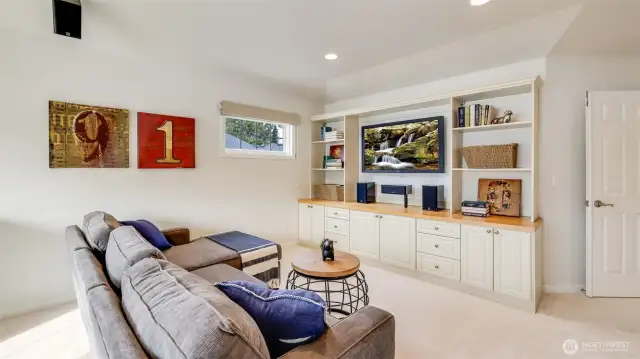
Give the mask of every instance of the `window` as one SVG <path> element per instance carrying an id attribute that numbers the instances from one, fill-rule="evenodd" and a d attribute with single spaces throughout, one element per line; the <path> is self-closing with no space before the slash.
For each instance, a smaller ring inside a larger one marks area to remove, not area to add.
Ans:
<path id="1" fill-rule="evenodd" d="M 224 153 L 229 156 L 255 158 L 273 157 L 278 158 L 293 158 L 293 142 L 294 126 L 290 124 L 266 121 L 244 118 L 233 116 L 222 116 L 222 132 L 224 135 Z"/>

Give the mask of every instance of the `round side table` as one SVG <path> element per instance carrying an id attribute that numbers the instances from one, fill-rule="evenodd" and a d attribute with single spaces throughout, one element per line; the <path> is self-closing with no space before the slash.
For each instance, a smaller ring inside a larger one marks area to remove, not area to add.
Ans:
<path id="1" fill-rule="evenodd" d="M 348 316 L 369 303 L 368 288 L 364 273 L 359 270 L 360 262 L 358 258 L 348 253 L 335 251 L 335 261 L 323 261 L 320 250 L 312 252 L 306 252 L 296 255 L 291 262 L 293 270 L 289 273 L 286 284 L 286 289 L 303 289 L 317 293 L 325 299 L 329 313 L 338 313 Z"/>

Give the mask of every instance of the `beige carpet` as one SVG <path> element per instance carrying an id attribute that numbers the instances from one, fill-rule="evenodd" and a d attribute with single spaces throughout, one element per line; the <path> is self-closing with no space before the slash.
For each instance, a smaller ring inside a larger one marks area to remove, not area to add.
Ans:
<path id="1" fill-rule="evenodd" d="M 508 359 L 525 358 L 537 359 L 570 358 L 640 358 L 640 299 L 590 299 L 581 294 L 545 295 L 538 314 L 531 314 L 425 282 L 412 273 L 372 263 L 363 263 L 362 268 L 369 284 L 371 303 L 394 314 L 396 318 L 396 358 Z M 87 338 L 77 309 L 73 306 L 66 306 L 0 322 L 0 359 L 35 359 L 44 358 L 67 359 L 89 359 Z M 562 345 L 566 339 L 575 339 L 580 347 L 584 341 L 594 350 L 587 352 L 581 349 L 571 357 L 564 353 Z M 296 252 L 312 250 L 297 246 L 286 246 L 282 275 L 288 274 L 290 259 Z M 600 342 L 629 342 L 627 350 L 613 352 L 597 347 Z"/>

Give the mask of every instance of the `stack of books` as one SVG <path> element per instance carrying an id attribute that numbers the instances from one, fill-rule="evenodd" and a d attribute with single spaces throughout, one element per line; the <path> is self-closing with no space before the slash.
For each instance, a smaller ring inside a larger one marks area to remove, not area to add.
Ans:
<path id="1" fill-rule="evenodd" d="M 332 128 L 325 125 L 321 127 L 321 140 L 325 140 L 325 134 L 332 131 Z"/>
<path id="2" fill-rule="evenodd" d="M 493 110 L 490 105 L 485 105 L 477 104 L 464 107 L 459 107 L 458 112 L 458 128 L 467 127 L 474 127 L 490 125 Z"/>
<path id="3" fill-rule="evenodd" d="M 325 156 L 324 161 L 324 168 L 327 169 L 341 169 L 345 166 L 342 160 L 338 158 L 339 159 L 334 158 L 330 156 Z"/>
<path id="4" fill-rule="evenodd" d="M 324 140 L 327 141 L 341 140 L 344 139 L 344 133 L 345 132 L 336 130 L 336 131 L 325 132 L 324 135 Z"/>
<path id="5" fill-rule="evenodd" d="M 462 214 L 468 216 L 484 217 L 488 217 L 490 211 L 488 202 L 476 201 L 462 201 Z"/>

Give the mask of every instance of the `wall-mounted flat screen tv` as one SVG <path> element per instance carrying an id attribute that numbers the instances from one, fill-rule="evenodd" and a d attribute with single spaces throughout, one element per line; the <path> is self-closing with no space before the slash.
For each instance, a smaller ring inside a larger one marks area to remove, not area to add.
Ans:
<path id="1" fill-rule="evenodd" d="M 444 117 L 423 118 L 387 123 L 362 126 L 362 172 L 395 173 L 444 173 Z"/>

